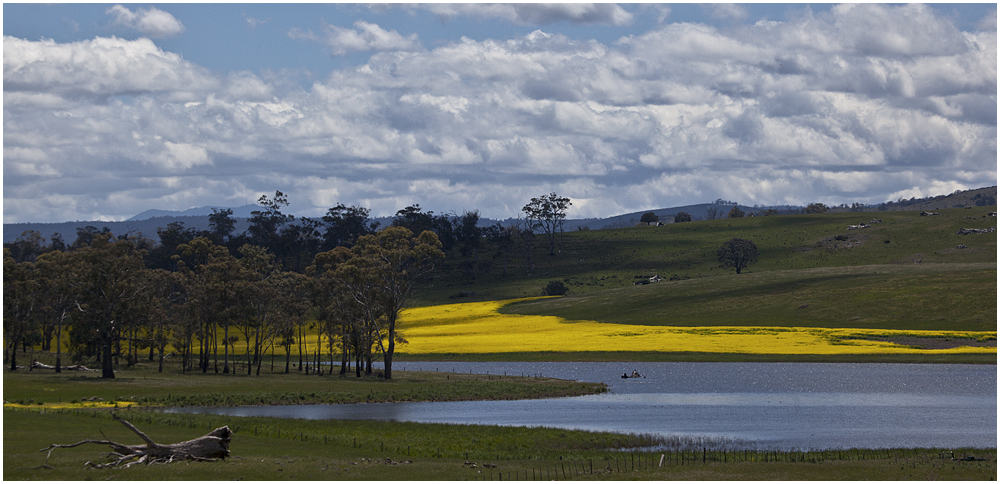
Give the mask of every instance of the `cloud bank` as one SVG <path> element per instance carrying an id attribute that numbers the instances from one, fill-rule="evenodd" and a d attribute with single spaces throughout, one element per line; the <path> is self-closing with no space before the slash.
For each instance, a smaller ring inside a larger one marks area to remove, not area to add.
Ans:
<path id="1" fill-rule="evenodd" d="M 273 74 L 213 73 L 143 39 L 98 38 L 69 44 L 4 37 L 4 222 L 123 219 L 149 208 L 180 209 L 202 205 L 239 204 L 278 189 L 290 195 L 294 213 L 316 217 L 338 202 L 369 206 L 375 215 L 389 215 L 412 202 L 435 211 L 478 209 L 487 217 L 513 217 L 529 198 L 553 191 L 573 199 L 572 217 L 593 217 L 725 198 L 747 204 L 878 202 L 996 184 L 997 54 L 995 18 L 982 31 L 961 31 L 926 7 L 856 4 L 791 19 L 722 28 L 674 22 L 606 44 L 537 31 L 519 38 L 457 41 L 425 50 L 417 39 L 359 20 L 352 30 L 332 27 L 318 37 L 334 54 L 374 51 L 367 64 L 336 70 L 304 89 Z M 543 23 L 545 6 L 530 14 L 507 5 L 509 18 Z"/>
<path id="2" fill-rule="evenodd" d="M 354 52 L 389 51 L 416 51 L 423 49 L 415 33 L 405 37 L 394 30 L 386 30 L 375 24 L 359 20 L 355 22 L 353 30 L 332 25 L 325 25 L 325 34 L 321 36 L 299 29 L 294 29 L 288 34 L 291 38 L 311 40 L 323 43 L 330 49 L 331 56 L 342 56 Z"/>
<path id="3" fill-rule="evenodd" d="M 114 23 L 136 30 L 152 38 L 165 38 L 181 34 L 185 29 L 181 22 L 167 12 L 152 7 L 134 12 L 119 4 L 108 9 L 106 13 L 114 17 Z"/>

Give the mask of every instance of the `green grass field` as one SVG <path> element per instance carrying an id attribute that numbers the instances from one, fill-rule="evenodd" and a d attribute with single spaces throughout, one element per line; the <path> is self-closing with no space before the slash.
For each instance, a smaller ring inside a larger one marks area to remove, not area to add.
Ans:
<path id="1" fill-rule="evenodd" d="M 988 480 L 996 478 L 996 449 L 953 449 L 957 458 L 973 455 L 982 461 L 958 461 L 941 457 L 940 449 L 859 449 L 819 452 L 760 452 L 749 449 L 701 449 L 683 448 L 653 452 L 641 450 L 652 441 L 644 437 L 554 429 L 351 421 L 317 421 L 160 414 L 130 410 L 117 412 L 159 442 L 168 443 L 194 438 L 225 424 L 235 431 L 229 460 L 214 462 L 180 462 L 167 465 L 135 466 L 125 469 L 85 469 L 85 462 L 103 463 L 104 446 L 86 445 L 69 449 L 56 449 L 48 459 L 42 450 L 52 443 L 72 443 L 87 438 L 105 438 L 125 443 L 139 443 L 138 437 L 110 418 L 107 411 L 4 411 L 4 480 L 498 480 L 870 480 Z"/>
<path id="2" fill-rule="evenodd" d="M 139 405 L 167 406 L 218 405 L 249 405 L 473 400 L 503 400 L 581 395 L 604 392 L 604 385 L 568 381 L 549 377 L 454 374 L 431 372 L 400 371 L 405 367 L 398 365 L 398 376 L 388 380 L 372 377 L 355 378 L 352 373 L 348 377 L 306 375 L 295 370 L 288 374 L 266 371 L 260 376 L 198 372 L 180 373 L 178 364 L 169 366 L 164 373 L 158 373 L 152 363 L 143 363 L 132 368 L 118 370 L 114 380 L 102 380 L 99 372 L 87 373 L 67 371 L 56 374 L 53 370 L 15 371 L 5 370 L 3 394 L 5 402 L 39 406 L 46 403 L 75 402 L 96 397 L 105 402 L 122 401 L 135 402 Z"/>
<path id="3" fill-rule="evenodd" d="M 463 291 L 477 293 L 471 300 L 497 300 L 539 295 L 549 280 L 563 280 L 572 295 L 583 295 L 615 288 L 625 288 L 656 274 L 665 279 L 710 279 L 735 273 L 718 267 L 715 250 L 725 241 L 737 237 L 752 240 L 761 252 L 758 262 L 750 266 L 749 273 L 843 267 L 939 264 L 992 264 L 994 272 L 997 258 L 996 234 L 957 235 L 959 228 L 996 228 L 996 218 L 987 214 L 996 211 L 996 206 L 940 210 L 938 216 L 920 216 L 918 212 L 883 212 L 792 215 L 701 221 L 661 226 L 642 226 L 620 229 L 569 232 L 563 235 L 560 255 L 548 256 L 547 247 L 538 247 L 534 254 L 535 270 L 526 274 L 522 258 L 509 261 L 507 277 L 502 276 L 498 261 L 494 261 L 490 273 L 482 275 L 473 283 L 463 278 L 458 263 L 453 260 L 439 269 L 432 281 L 419 289 L 414 305 L 444 304 L 457 301 L 449 298 Z M 868 222 L 876 218 L 883 221 L 860 230 L 848 230 L 848 226 Z M 991 284 L 995 294 L 995 277 Z"/>
<path id="4" fill-rule="evenodd" d="M 594 320 L 619 324 L 694 326 L 740 325 L 929 330 L 996 331 L 996 263 L 927 263 L 921 264 L 832 267 L 745 273 L 610 289 L 605 291 L 523 302 L 507 306 L 502 313 L 553 315 L 572 320 Z"/>

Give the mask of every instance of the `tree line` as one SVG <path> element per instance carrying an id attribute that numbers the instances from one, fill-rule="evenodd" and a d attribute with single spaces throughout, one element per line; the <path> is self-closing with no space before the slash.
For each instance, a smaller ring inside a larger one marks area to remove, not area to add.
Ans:
<path id="1" fill-rule="evenodd" d="M 278 190 L 273 197 L 261 196 L 244 233 L 235 233 L 231 210 L 213 210 L 208 230 L 196 231 L 176 221 L 158 230 L 159 244 L 139 234 L 118 235 L 90 226 L 79 228 L 71 245 L 54 235 L 49 245 L 37 232 L 26 232 L 13 243 L 4 243 L 4 358 L 13 370 L 18 368 L 17 351 L 38 345 L 56 354 L 56 371 L 61 371 L 63 353 L 76 361 L 99 360 L 103 378 L 114 378 L 115 367 L 135 364 L 142 357 L 158 361 L 161 372 L 168 345 L 177 350 L 183 371 L 234 373 L 239 359 L 248 374 L 259 374 L 266 355 L 284 353 L 286 373 L 295 347 L 300 368 L 317 368 L 320 357 L 339 358 L 341 375 L 353 366 L 356 375 L 373 374 L 372 359 L 383 358 L 385 378 L 392 378 L 392 360 L 396 344 L 404 340 L 396 329 L 397 320 L 417 282 L 447 258 L 459 263 L 466 278 L 474 280 L 481 271 L 500 268 L 506 276 L 509 262 L 522 259 L 525 272 L 533 270 L 532 254 L 536 236 L 545 236 L 551 256 L 558 253 L 557 242 L 570 200 L 554 193 L 531 199 L 515 224 L 480 227 L 478 210 L 456 215 L 436 215 L 415 205 L 399 210 L 387 228 L 371 221 L 368 208 L 337 204 L 320 219 L 300 218 L 281 212 L 288 204 L 287 196 Z M 306 335 L 315 332 L 317 348 L 311 356 L 303 351 Z M 67 331 L 69 348 L 61 348 Z"/>

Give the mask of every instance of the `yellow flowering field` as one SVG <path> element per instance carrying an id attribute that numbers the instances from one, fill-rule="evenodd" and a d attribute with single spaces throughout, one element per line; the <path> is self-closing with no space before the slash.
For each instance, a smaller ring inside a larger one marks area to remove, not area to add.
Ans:
<path id="1" fill-rule="evenodd" d="M 28 404 L 7 402 L 5 401 L 3 405 L 10 408 L 43 409 L 94 409 L 117 408 L 126 408 L 131 407 L 137 403 L 128 401 L 118 401 L 114 402 L 100 401 L 62 402 L 56 402 L 36 404 Z"/>
<path id="2" fill-rule="evenodd" d="M 982 341 L 996 338 L 996 332 L 910 331 L 802 327 L 732 326 L 690 327 L 646 326 L 601 323 L 594 321 L 571 321 L 551 316 L 506 315 L 498 313 L 498 309 L 508 304 L 533 298 L 511 300 L 453 304 L 409 309 L 402 314 L 399 328 L 409 343 L 397 347 L 400 352 L 414 354 L 535 352 L 630 351 L 777 354 L 968 353 L 996 353 L 996 347 L 975 347 L 965 346 L 947 349 L 921 349 L 870 339 L 905 336 L 927 338 L 969 338 Z"/>

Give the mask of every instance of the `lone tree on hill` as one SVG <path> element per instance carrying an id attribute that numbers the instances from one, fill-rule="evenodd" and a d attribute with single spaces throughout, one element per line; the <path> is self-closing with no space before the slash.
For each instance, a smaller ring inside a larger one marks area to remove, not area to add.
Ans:
<path id="1" fill-rule="evenodd" d="M 550 248 L 550 255 L 555 255 L 555 239 L 557 233 L 562 233 L 568 207 L 572 205 L 569 198 L 559 196 L 555 193 L 531 199 L 522 209 L 529 226 L 532 231 L 539 229 L 548 236 Z"/>
<path id="2" fill-rule="evenodd" d="M 737 275 L 751 263 L 756 262 L 759 255 L 758 249 L 754 243 L 748 240 L 739 238 L 733 238 L 723 244 L 718 248 L 717 253 L 718 260 L 723 268 L 735 268 Z"/>
<path id="3" fill-rule="evenodd" d="M 739 209 L 738 206 L 733 206 L 731 210 L 728 213 L 727 218 L 741 218 L 745 216 L 745 212 Z"/>
<path id="4" fill-rule="evenodd" d="M 690 214 L 687 213 L 682 211 L 677 213 L 674 218 L 674 222 L 677 223 L 687 222 L 691 222 L 692 219 Z"/>
<path id="5" fill-rule="evenodd" d="M 659 217 L 655 213 L 651 212 L 647 212 L 642 215 L 640 221 L 641 223 L 650 224 L 657 222 L 659 222 Z"/>

